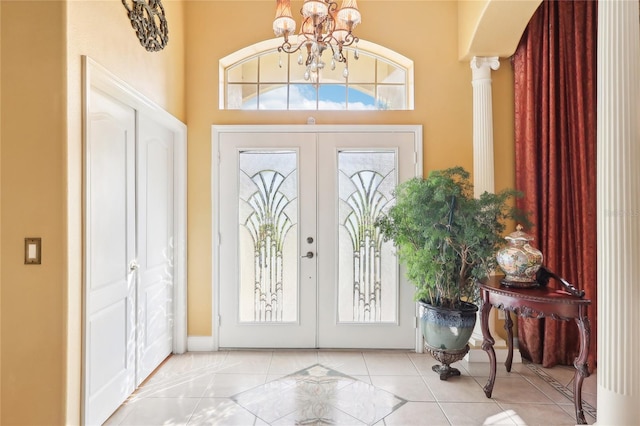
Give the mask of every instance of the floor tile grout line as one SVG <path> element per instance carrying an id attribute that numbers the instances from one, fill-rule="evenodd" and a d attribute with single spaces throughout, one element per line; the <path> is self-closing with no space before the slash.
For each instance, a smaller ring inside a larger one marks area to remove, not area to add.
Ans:
<path id="1" fill-rule="evenodd" d="M 145 398 L 164 398 L 170 400 L 186 399 L 197 400 L 190 414 L 186 417 L 187 423 L 198 420 L 197 409 L 209 399 L 218 399 L 236 403 L 231 397 L 206 397 L 206 391 L 210 386 L 214 379 L 215 374 L 227 374 L 231 375 L 246 374 L 254 374 L 237 372 L 227 373 L 221 373 L 219 369 L 229 357 L 229 353 L 225 352 L 221 362 L 220 358 L 215 359 L 215 367 L 211 369 L 211 365 L 200 366 L 196 369 L 197 373 L 184 367 L 190 365 L 189 361 L 183 364 L 177 363 L 173 366 L 177 370 L 171 373 L 176 376 L 165 378 L 159 382 L 160 386 L 179 386 L 206 376 L 211 373 L 209 382 L 200 396 L 157 396 L 153 396 L 154 391 L 148 390 L 152 393 Z M 569 386 L 565 386 L 551 374 L 534 364 L 522 362 L 528 370 L 514 371 L 513 377 L 520 377 L 540 391 L 550 400 L 549 404 L 536 402 L 515 402 L 491 400 L 503 410 L 503 404 L 522 406 L 539 404 L 544 405 L 555 405 L 570 417 L 573 417 L 567 409 L 568 404 L 560 404 L 545 392 L 543 383 L 546 383 L 565 397 L 568 402 L 573 403 L 573 393 Z M 413 375 L 420 378 L 429 392 L 433 400 L 448 423 L 452 425 L 452 421 L 443 408 L 443 404 L 450 402 L 438 399 L 431 389 L 428 379 L 427 365 L 422 364 L 423 360 L 412 356 L 414 354 L 404 352 L 404 356 L 392 357 L 402 362 L 408 358 L 409 364 L 398 371 L 405 371 L 413 370 Z M 370 359 L 367 355 L 369 351 L 361 350 L 354 353 L 357 357 L 347 362 L 362 362 L 365 374 L 346 374 L 350 377 L 360 376 L 367 379 L 369 384 L 377 388 L 373 383 L 372 366 L 371 362 L 374 362 L 376 370 L 380 367 L 375 357 L 376 353 L 386 354 L 382 352 L 371 351 L 372 355 Z M 276 351 L 265 351 L 268 355 L 268 365 L 263 384 L 280 379 L 292 373 L 283 373 L 287 363 L 277 359 Z M 295 365 L 299 367 L 315 360 L 314 364 L 328 365 L 326 362 L 330 362 L 331 366 L 327 368 L 340 372 L 340 367 L 346 364 L 342 362 L 335 362 L 326 361 L 321 363 L 319 351 L 312 351 L 313 356 L 304 358 L 304 361 L 294 360 Z M 473 370 L 465 368 L 463 375 L 473 378 L 475 383 L 482 388 L 487 377 L 483 375 L 483 369 L 478 366 L 472 366 Z M 584 414 L 596 419 L 596 409 L 588 402 L 583 399 Z M 238 404 L 244 411 L 252 415 L 255 422 L 266 422 L 255 414 Z M 127 412 L 124 417 L 120 418 L 118 424 L 125 424 L 133 412 Z M 387 419 L 395 410 L 379 420 L 379 425 L 385 425 L 391 420 Z M 527 371 L 532 372 L 543 381 L 533 381 L 533 375 L 522 374 Z M 395 395 L 407 402 L 431 402 L 429 401 L 414 401 Z M 404 376 L 390 373 L 376 376 Z M 383 364 L 382 371 L 393 371 L 388 368 Z M 276 373 L 272 371 L 273 367 L 282 371 Z M 425 367 L 424 371 L 419 369 L 418 364 Z M 471 401 L 464 404 L 470 404 L 482 401 Z M 198 392 L 191 392 L 192 395 L 196 395 Z M 304 368 L 296 368 L 297 372 Z M 157 384 L 153 386 L 158 391 Z M 135 401 L 125 401 L 126 404 Z M 295 356 L 295 350 L 291 354 Z M 199 362 L 191 362 L 197 365 Z M 558 377 L 564 377 L 563 373 Z M 273 377 L 269 381 L 269 376 Z M 472 371 L 476 372 L 475 376 Z"/>
<path id="2" fill-rule="evenodd" d="M 574 403 L 574 394 L 572 390 L 564 386 L 553 377 L 541 369 L 535 364 L 527 362 L 529 363 L 522 363 L 543 380 L 550 385 L 569 400 L 570 402 Z M 595 419 L 597 419 L 597 409 L 594 407 L 587 401 L 582 398 L 582 405 L 583 411 Z M 557 407 L 561 405 L 556 403 Z M 532 383 L 532 385 L 536 385 Z"/>

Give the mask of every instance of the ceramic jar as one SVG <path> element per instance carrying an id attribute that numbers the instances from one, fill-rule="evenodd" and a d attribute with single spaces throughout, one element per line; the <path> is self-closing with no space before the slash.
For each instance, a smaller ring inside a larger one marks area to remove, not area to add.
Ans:
<path id="1" fill-rule="evenodd" d="M 533 241 L 533 237 L 522 231 L 522 225 L 517 225 L 516 231 L 505 237 L 508 244 L 498 252 L 496 257 L 498 264 L 506 275 L 503 284 L 518 287 L 532 287 L 537 285 L 536 278 L 536 274 L 543 262 L 543 255 L 539 250 L 531 246 L 530 242 Z"/>

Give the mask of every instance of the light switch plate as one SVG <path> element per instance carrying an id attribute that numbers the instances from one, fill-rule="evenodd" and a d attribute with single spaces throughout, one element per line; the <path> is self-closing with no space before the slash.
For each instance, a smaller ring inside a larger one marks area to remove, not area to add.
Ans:
<path id="1" fill-rule="evenodd" d="M 41 238 L 25 238 L 25 264 L 41 264 Z"/>

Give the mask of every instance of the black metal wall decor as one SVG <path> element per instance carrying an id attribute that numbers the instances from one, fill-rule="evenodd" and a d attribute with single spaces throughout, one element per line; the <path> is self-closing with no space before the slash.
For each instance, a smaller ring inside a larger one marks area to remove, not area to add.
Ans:
<path id="1" fill-rule="evenodd" d="M 168 26 L 164 8 L 160 0 L 122 0 L 123 5 L 127 10 L 130 21 L 142 46 L 149 52 L 154 52 L 162 50 L 168 42 Z"/>

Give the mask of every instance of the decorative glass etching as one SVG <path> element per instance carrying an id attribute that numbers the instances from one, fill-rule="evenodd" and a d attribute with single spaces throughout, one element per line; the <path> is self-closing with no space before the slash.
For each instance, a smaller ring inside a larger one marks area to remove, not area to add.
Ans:
<path id="1" fill-rule="evenodd" d="M 246 151 L 240 153 L 239 166 L 240 170 L 239 195 L 239 230 L 240 322 L 289 322 L 297 320 L 297 208 L 297 162 L 296 153 L 291 151 Z"/>
<path id="2" fill-rule="evenodd" d="M 394 322 L 397 318 L 397 304 L 398 270 L 392 242 L 383 242 L 378 228 L 374 224 L 377 217 L 392 205 L 394 199 L 392 193 L 396 185 L 396 151 L 342 151 L 338 153 L 339 227 L 339 248 L 338 259 L 339 281 L 338 286 L 339 322 Z"/>

